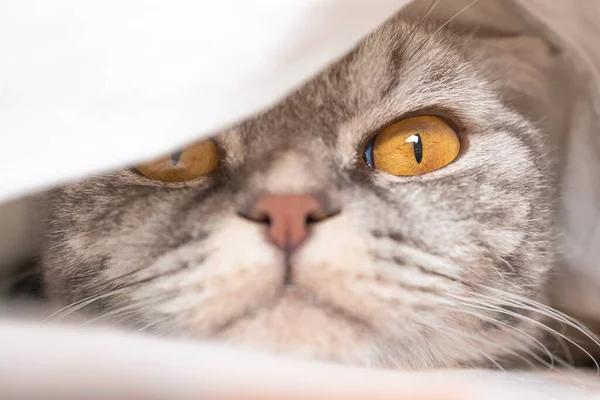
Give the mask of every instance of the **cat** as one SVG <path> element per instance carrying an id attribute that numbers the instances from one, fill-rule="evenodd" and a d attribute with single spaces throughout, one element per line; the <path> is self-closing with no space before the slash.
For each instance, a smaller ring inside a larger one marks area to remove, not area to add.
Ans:
<path id="1" fill-rule="evenodd" d="M 303 358 L 374 367 L 407 369 L 527 366 L 542 364 L 551 356 L 545 326 L 552 312 L 545 308 L 555 262 L 555 205 L 553 160 L 542 121 L 534 117 L 552 62 L 552 49 L 542 40 L 530 37 L 483 37 L 396 15 L 362 41 L 356 48 L 266 111 L 162 159 L 66 185 L 48 194 L 42 269 L 45 295 L 65 313 L 84 310 L 93 322 L 105 321 L 156 334 L 215 340 Z"/>

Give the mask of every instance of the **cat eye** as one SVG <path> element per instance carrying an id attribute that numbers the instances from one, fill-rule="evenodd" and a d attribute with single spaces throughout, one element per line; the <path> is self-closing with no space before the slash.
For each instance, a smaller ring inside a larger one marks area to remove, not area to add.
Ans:
<path id="1" fill-rule="evenodd" d="M 167 182 L 182 182 L 192 180 L 208 174 L 216 168 L 219 158 L 219 151 L 217 145 L 211 140 L 205 140 L 187 147 L 166 157 L 161 158 L 135 167 L 138 172 L 150 179 Z"/>
<path id="2" fill-rule="evenodd" d="M 419 175 L 435 171 L 449 164 L 458 156 L 460 149 L 460 141 L 457 133 L 449 124 L 442 119 L 434 116 L 420 116 L 406 119 L 383 128 L 377 135 L 370 140 L 366 147 L 364 157 L 367 164 L 372 168 L 380 170 L 396 176 L 408 176 Z"/>

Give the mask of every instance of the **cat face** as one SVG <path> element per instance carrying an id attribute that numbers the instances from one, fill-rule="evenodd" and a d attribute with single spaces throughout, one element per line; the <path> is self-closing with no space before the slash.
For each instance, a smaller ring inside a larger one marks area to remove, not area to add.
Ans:
<path id="1" fill-rule="evenodd" d="M 270 110 L 212 137 L 219 157 L 208 173 L 185 183 L 160 182 L 128 169 L 62 187 L 50 194 L 47 239 L 43 268 L 48 297 L 65 305 L 79 301 L 75 306 L 96 315 L 95 321 L 121 322 L 155 332 L 238 343 L 302 357 L 358 364 L 410 368 L 479 366 L 536 353 L 542 330 L 534 323 L 540 316 L 526 312 L 528 302 L 543 300 L 545 281 L 551 265 L 552 208 L 549 171 L 542 133 L 510 106 L 507 93 L 516 88 L 510 76 L 489 69 L 495 59 L 512 60 L 514 80 L 520 67 L 533 71 L 526 58 L 493 51 L 481 41 L 415 26 L 396 17 L 361 43 L 359 47 Z M 435 117 L 455 133 L 461 148 L 449 164 L 424 174 L 398 176 L 367 162 L 369 143 L 386 126 L 420 116 Z M 283 231 L 272 231 L 281 222 Z M 252 213 L 265 204 L 258 216 Z"/>

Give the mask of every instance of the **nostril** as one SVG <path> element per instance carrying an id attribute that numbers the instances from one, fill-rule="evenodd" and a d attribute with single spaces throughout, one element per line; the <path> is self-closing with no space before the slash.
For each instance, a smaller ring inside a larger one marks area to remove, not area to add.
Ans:
<path id="1" fill-rule="evenodd" d="M 312 224 L 317 223 L 340 214 L 341 210 L 342 209 L 327 210 L 319 209 L 319 210 L 312 212 L 311 212 L 307 215 L 306 220 L 305 220 L 307 224 Z"/>
<path id="2" fill-rule="evenodd" d="M 258 223 L 262 223 L 268 225 L 272 224 L 271 223 L 271 219 L 267 213 L 261 212 L 246 212 L 238 211 L 237 214 L 239 217 Z"/>
<path id="3" fill-rule="evenodd" d="M 306 224 L 312 224 L 318 222 L 322 219 L 312 215 L 308 215 L 305 220 Z"/>

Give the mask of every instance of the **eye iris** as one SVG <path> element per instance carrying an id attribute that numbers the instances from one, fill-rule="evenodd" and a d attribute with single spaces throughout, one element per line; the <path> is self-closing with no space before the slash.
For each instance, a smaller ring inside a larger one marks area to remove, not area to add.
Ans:
<path id="1" fill-rule="evenodd" d="M 403 120 L 385 127 L 373 138 L 372 153 L 372 162 L 368 158 L 370 152 L 366 152 L 365 157 L 369 166 L 396 176 L 405 176 L 418 175 L 432 172 L 445 166 L 451 162 L 458 156 L 460 149 L 460 141 L 458 135 L 450 125 L 440 118 L 432 116 L 422 116 Z"/>
<path id="2" fill-rule="evenodd" d="M 218 148 L 214 142 L 210 140 L 206 140 L 187 147 L 180 151 L 173 153 L 169 156 L 147 163 L 139 165 L 135 167 L 138 172 L 150 179 L 159 181 L 170 182 L 183 182 L 192 180 L 208 174 L 216 168 L 219 158 L 219 152 Z"/>

